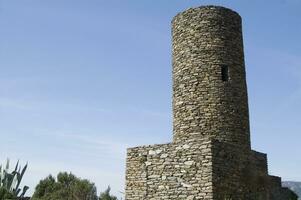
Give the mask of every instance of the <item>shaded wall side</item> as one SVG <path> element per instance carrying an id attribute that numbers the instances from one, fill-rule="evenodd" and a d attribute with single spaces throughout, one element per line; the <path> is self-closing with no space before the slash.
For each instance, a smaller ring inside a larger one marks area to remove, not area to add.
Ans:
<path id="1" fill-rule="evenodd" d="M 213 186 L 214 198 L 215 200 L 228 199 L 237 199 L 260 200 L 270 200 L 268 189 L 268 181 L 267 170 L 265 166 L 266 160 L 265 154 L 261 154 L 257 152 L 254 155 L 254 152 L 242 152 L 241 149 L 233 145 L 231 145 L 217 141 L 213 142 Z"/>
<path id="2" fill-rule="evenodd" d="M 269 189 L 269 195 L 271 200 L 297 200 L 298 198 L 298 197 L 294 192 L 289 189 L 285 187 L 282 187 L 282 184 L 281 177 L 275 176 L 270 176 L 268 177 L 269 183 L 268 187 Z"/>

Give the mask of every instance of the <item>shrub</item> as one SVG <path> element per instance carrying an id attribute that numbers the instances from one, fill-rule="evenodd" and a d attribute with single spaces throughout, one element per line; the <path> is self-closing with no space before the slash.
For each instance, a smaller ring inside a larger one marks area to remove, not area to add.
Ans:
<path id="1" fill-rule="evenodd" d="M 112 195 L 110 195 L 110 189 L 111 191 L 110 185 L 106 190 L 106 191 L 100 194 L 99 200 L 117 200 L 117 197 L 116 197 Z"/>
<path id="2" fill-rule="evenodd" d="M 97 200 L 97 193 L 96 188 L 94 184 L 85 179 L 81 179 L 70 173 L 62 172 L 58 174 L 56 179 L 51 175 L 40 181 L 38 185 L 36 186 L 35 191 L 33 195 L 32 200 Z"/>

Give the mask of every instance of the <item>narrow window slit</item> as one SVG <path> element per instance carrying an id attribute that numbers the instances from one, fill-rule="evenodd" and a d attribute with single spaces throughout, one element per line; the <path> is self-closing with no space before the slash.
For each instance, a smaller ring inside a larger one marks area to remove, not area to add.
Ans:
<path id="1" fill-rule="evenodd" d="M 222 65 L 221 68 L 221 77 L 222 81 L 228 81 L 229 77 L 228 70 L 228 66 L 226 65 Z"/>

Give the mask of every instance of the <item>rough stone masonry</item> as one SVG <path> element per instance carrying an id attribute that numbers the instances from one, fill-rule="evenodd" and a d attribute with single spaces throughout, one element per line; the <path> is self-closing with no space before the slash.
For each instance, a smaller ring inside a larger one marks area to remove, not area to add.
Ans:
<path id="1" fill-rule="evenodd" d="M 204 6 L 190 9 L 176 15 L 172 21 L 172 30 L 173 46 L 172 50 L 173 78 L 173 143 L 136 147 L 127 149 L 126 176 L 126 200 L 199 200 L 288 200 L 291 190 L 281 187 L 281 178 L 268 175 L 266 154 L 251 150 L 250 139 L 248 101 L 243 46 L 241 19 L 238 13 L 224 7 L 212 6 Z"/>

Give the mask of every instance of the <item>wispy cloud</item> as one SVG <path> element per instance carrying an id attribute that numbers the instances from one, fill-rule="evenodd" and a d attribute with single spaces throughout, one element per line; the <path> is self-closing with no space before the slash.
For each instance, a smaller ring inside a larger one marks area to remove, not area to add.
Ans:
<path id="1" fill-rule="evenodd" d="M 32 106 L 29 102 L 13 99 L 15 98 L 10 98 L 0 97 L 0 106 L 3 110 L 3 108 L 8 109 L 26 110 L 30 110 L 32 107 Z"/>
<path id="2" fill-rule="evenodd" d="M 96 135 L 88 132 L 80 133 L 72 131 L 64 131 L 66 130 L 61 131 L 41 130 L 37 130 L 32 134 L 38 137 L 45 137 L 49 138 L 49 137 L 58 139 L 70 143 L 74 143 L 79 144 L 83 147 L 87 147 L 95 149 L 104 150 L 113 154 L 120 154 L 131 144 L 126 144 L 122 142 L 118 141 L 118 139 L 112 140 L 114 139 L 104 136 L 107 134 L 100 134 Z"/>
<path id="3" fill-rule="evenodd" d="M 24 159 L 28 159 L 29 163 L 28 170 L 24 179 L 24 183 L 30 186 L 30 195 L 34 190 L 34 188 L 38 181 L 50 174 L 55 175 L 61 171 L 71 172 L 80 177 L 88 179 L 96 183 L 98 190 L 104 190 L 109 185 L 113 186 L 113 192 L 117 194 L 124 189 L 125 152 L 127 145 L 119 141 L 99 136 L 86 133 L 76 133 L 72 131 L 54 131 L 44 129 L 46 130 L 38 130 L 33 133 L 33 137 L 37 144 L 35 145 L 31 144 L 30 149 L 25 149 L 21 153 L 17 148 L 10 152 L 5 152 L 14 158 L 21 158 L 24 163 Z M 56 141 L 62 141 L 61 145 Z M 40 153 L 34 153 L 38 151 Z"/>

